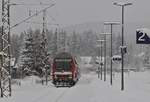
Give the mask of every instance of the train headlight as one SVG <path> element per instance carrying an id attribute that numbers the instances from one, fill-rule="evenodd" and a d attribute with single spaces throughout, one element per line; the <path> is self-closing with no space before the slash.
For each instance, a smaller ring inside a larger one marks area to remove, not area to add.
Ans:
<path id="1" fill-rule="evenodd" d="M 72 77 L 72 75 L 68 75 L 70 76 L 67 78 L 71 79 Z"/>

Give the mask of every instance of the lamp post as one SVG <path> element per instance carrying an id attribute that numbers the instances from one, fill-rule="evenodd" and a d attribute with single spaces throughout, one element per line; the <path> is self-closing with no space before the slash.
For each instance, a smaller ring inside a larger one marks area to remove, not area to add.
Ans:
<path id="1" fill-rule="evenodd" d="M 100 71 L 101 71 L 101 80 L 102 80 L 102 75 L 103 73 L 102 73 L 103 59 L 102 59 L 103 52 L 102 52 L 103 51 L 102 48 L 103 48 L 103 45 L 102 45 L 105 40 L 97 40 L 98 42 L 100 42 L 99 48 L 100 47 L 100 56 L 99 56 L 100 58 L 99 59 L 100 61 L 99 61 L 99 64 L 100 64 Z M 100 56 L 101 56 L 101 57 Z M 99 70 L 98 70 L 99 71 Z"/>
<path id="2" fill-rule="evenodd" d="M 104 42 L 104 81 L 106 81 L 106 36 L 111 34 L 109 33 L 101 33 L 100 35 L 104 36 L 104 40 L 97 40 L 100 42 Z"/>
<path id="3" fill-rule="evenodd" d="M 104 35 L 104 81 L 106 81 L 106 35 Z"/>
<path id="4" fill-rule="evenodd" d="M 121 55 L 122 60 L 121 61 L 121 89 L 123 92 L 124 88 L 124 54 L 123 50 L 124 42 L 124 7 L 127 6 L 132 5 L 132 3 L 120 3 L 114 2 L 116 3 L 112 3 L 117 6 L 121 6 L 122 10 L 122 20 L 121 24 L 122 30 L 122 42 Z"/>
<path id="5" fill-rule="evenodd" d="M 119 25 L 121 23 L 117 22 L 104 22 L 104 25 L 110 25 L 111 27 L 111 35 L 110 33 L 111 37 L 111 43 L 110 41 L 111 45 L 110 58 L 111 58 L 110 69 L 110 83 L 112 86 L 112 37 L 113 29 L 113 25 Z"/>
<path id="6" fill-rule="evenodd" d="M 95 62 L 98 64 L 98 69 L 97 71 L 98 75 L 98 79 L 100 77 L 99 73 L 100 75 L 100 65 L 99 67 L 100 61 L 100 45 L 96 45 L 96 46 L 98 49 L 98 60 L 97 61 L 99 62 Z M 97 42 L 98 42 L 98 41 L 97 40 Z"/>

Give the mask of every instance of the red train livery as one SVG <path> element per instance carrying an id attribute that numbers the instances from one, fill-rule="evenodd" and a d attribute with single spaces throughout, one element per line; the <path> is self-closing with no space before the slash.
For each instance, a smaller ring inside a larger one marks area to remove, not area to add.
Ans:
<path id="1" fill-rule="evenodd" d="M 55 86 L 60 86 L 58 85 L 65 86 L 71 86 L 76 85 L 74 84 L 78 81 L 79 77 L 79 71 L 77 62 L 74 56 L 73 57 L 70 53 L 64 52 L 60 52 L 62 53 L 59 53 L 54 57 L 52 65 L 52 81 Z"/>

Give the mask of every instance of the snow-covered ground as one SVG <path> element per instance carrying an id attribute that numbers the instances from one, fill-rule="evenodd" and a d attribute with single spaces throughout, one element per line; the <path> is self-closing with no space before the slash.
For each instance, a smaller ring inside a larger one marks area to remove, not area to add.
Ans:
<path id="1" fill-rule="evenodd" d="M 120 90 L 120 73 L 116 73 L 113 79 L 113 86 L 110 85 L 109 75 L 107 75 L 107 81 L 105 82 L 102 80 L 98 79 L 96 74 L 95 73 L 83 74 L 82 75 L 80 80 L 75 86 L 70 88 L 66 87 L 62 87 L 58 88 L 54 87 L 50 82 L 48 86 L 44 85 L 38 84 L 36 84 L 36 81 L 40 79 L 33 76 L 27 78 L 22 81 L 21 86 L 14 84 L 12 88 L 12 97 L 8 98 L 0 98 L 0 102 L 149 102 L 150 98 L 150 72 L 146 71 L 148 72 L 134 72 L 126 73 L 125 76 L 125 90 L 123 91 Z"/>

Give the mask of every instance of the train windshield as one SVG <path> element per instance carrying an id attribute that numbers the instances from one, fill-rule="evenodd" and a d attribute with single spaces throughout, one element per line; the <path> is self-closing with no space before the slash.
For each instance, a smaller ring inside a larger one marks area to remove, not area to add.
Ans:
<path id="1" fill-rule="evenodd" d="M 70 71 L 71 69 L 71 59 L 55 59 L 56 69 L 58 71 L 63 71 L 61 70 L 66 71 Z"/>

